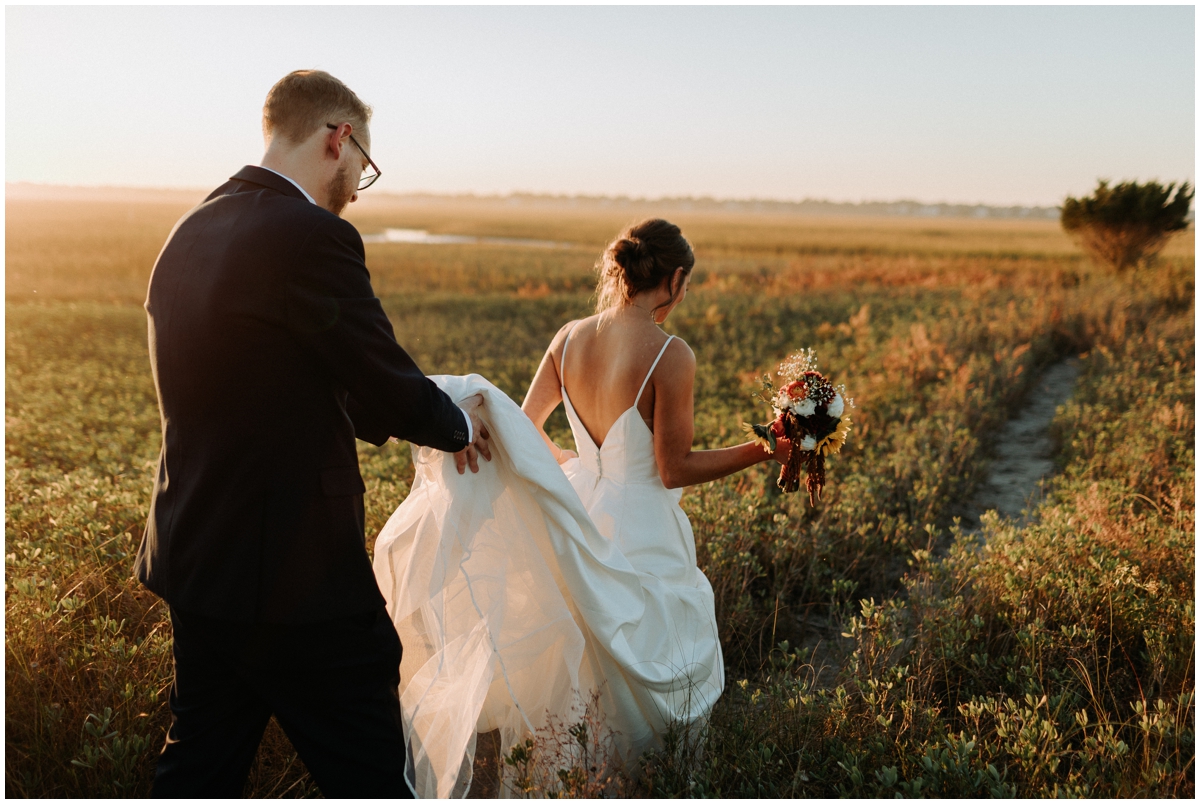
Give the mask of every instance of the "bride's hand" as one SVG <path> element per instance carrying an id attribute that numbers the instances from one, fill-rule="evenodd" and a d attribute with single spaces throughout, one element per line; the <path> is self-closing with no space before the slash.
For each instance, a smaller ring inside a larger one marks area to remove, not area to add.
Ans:
<path id="1" fill-rule="evenodd" d="M 785 438 L 777 438 L 776 449 L 769 457 L 781 464 L 786 464 L 790 455 L 791 447 L 791 441 Z"/>
<path id="2" fill-rule="evenodd" d="M 569 460 L 578 457 L 577 453 L 571 450 L 565 449 L 561 449 L 556 460 L 559 465 L 563 464 Z"/>

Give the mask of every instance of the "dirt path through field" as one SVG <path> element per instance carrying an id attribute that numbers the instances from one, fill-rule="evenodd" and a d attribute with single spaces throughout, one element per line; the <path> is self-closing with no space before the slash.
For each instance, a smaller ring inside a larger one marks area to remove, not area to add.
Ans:
<path id="1" fill-rule="evenodd" d="M 1003 516 L 1025 524 L 1040 498 L 1040 482 L 1054 474 L 1053 445 L 1049 429 L 1058 406 L 1066 402 L 1074 390 L 1080 370 L 1078 358 L 1070 358 L 1048 367 L 1023 406 L 1006 422 L 997 439 L 994 458 L 990 462 L 985 480 L 970 499 L 965 501 L 960 514 L 964 528 L 970 533 L 979 530 L 980 515 L 993 508 Z M 802 623 L 802 646 L 813 650 L 811 662 L 818 686 L 832 687 L 853 646 L 852 640 L 842 637 L 843 626 L 835 620 L 812 616 Z M 901 565 L 897 563 L 896 572 L 903 573 Z"/>
<path id="2" fill-rule="evenodd" d="M 967 515 L 962 519 L 968 530 L 978 530 L 980 514 L 994 508 L 1000 515 L 1014 520 L 1025 521 L 1024 511 L 1033 509 L 1036 504 L 1040 481 L 1054 474 L 1053 445 L 1049 430 L 1057 407 L 1067 401 L 1074 389 L 1080 371 L 1078 358 L 1070 358 L 1048 368 L 1025 404 L 1017 414 L 1006 423 L 997 440 L 995 457 L 988 469 L 987 478 L 967 505 Z"/>

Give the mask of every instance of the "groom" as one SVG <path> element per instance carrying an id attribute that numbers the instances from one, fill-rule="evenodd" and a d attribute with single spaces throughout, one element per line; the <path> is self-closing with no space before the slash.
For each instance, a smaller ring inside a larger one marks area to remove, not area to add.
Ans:
<path id="1" fill-rule="evenodd" d="M 369 108 L 341 81 L 322 71 L 296 71 L 271 88 L 262 112 L 266 151 L 260 167 L 245 166 L 176 224 L 154 267 L 146 303 L 151 364 L 161 411 L 163 443 L 146 531 L 135 565 L 139 579 L 169 604 L 173 630 L 175 675 L 170 697 L 173 721 L 158 763 L 152 795 L 159 797 L 239 797 L 269 717 L 277 719 L 326 797 L 411 797 L 404 775 L 405 749 L 397 691 L 401 648 L 365 551 L 363 494 L 355 438 L 382 446 L 391 436 L 454 453 L 459 473 L 490 457 L 477 396 L 458 405 L 429 380 L 400 346 L 370 283 L 360 235 L 339 213 L 379 175 L 370 157 Z"/>

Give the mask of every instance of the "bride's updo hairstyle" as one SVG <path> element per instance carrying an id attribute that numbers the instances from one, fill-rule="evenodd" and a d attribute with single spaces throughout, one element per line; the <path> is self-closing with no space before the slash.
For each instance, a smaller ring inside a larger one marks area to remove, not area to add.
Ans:
<path id="1" fill-rule="evenodd" d="M 682 235 L 679 227 L 665 220 L 655 218 L 642 221 L 629 227 L 608 245 L 596 267 L 599 274 L 597 290 L 597 312 L 630 303 L 635 294 L 658 287 L 681 267 L 689 275 L 694 265 L 694 255 L 689 243 Z M 654 310 L 667 306 L 676 299 L 672 298 Z"/>

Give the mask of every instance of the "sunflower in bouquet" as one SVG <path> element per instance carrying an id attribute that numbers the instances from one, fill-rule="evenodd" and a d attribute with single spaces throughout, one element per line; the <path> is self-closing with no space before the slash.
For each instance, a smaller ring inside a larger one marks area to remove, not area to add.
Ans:
<path id="1" fill-rule="evenodd" d="M 791 355 L 779 365 L 776 375 L 783 384 L 778 389 L 770 375 L 764 376 L 760 397 L 773 408 L 776 417 L 770 424 L 743 424 L 743 429 L 754 435 L 756 441 L 768 452 L 774 452 L 779 438 L 787 438 L 792 444 L 788 460 L 781 470 L 777 485 L 785 494 L 798 491 L 802 467 L 806 473 L 805 482 L 811 504 L 815 507 L 825 485 L 824 457 L 840 452 L 852 427 L 848 409 L 854 407 L 853 399 L 849 398 L 843 385 L 834 385 L 817 370 L 817 359 L 813 349 L 803 349 Z"/>

